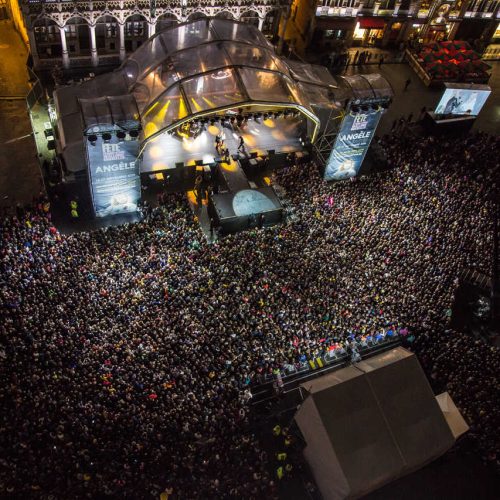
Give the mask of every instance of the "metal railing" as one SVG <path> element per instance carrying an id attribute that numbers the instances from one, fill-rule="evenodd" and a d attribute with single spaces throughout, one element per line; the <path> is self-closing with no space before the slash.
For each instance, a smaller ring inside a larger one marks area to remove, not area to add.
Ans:
<path id="1" fill-rule="evenodd" d="M 35 73 L 28 66 L 28 73 L 30 78 L 30 82 L 32 82 L 32 86 L 26 96 L 26 101 L 28 109 L 30 112 L 37 103 L 43 104 L 45 101 L 45 95 L 43 87 L 39 79 Z"/>
<path id="2" fill-rule="evenodd" d="M 351 356 L 350 352 L 354 347 L 362 357 L 370 351 L 377 348 L 401 342 L 402 336 L 397 331 L 388 330 L 387 332 L 381 333 L 374 336 L 368 336 L 363 339 L 358 339 L 352 336 L 347 341 L 327 350 L 316 355 L 309 356 L 303 355 L 303 359 L 294 364 L 284 364 L 282 369 L 278 371 L 283 380 L 301 375 L 336 364 L 340 361 L 344 361 Z M 266 373 L 259 383 L 253 384 L 253 388 L 257 388 L 261 385 L 267 384 L 276 379 L 277 373 Z"/>

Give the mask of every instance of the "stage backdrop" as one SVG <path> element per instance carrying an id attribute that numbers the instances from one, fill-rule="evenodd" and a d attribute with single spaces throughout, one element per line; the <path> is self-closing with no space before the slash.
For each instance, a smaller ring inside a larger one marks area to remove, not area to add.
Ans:
<path id="1" fill-rule="evenodd" d="M 371 109 L 367 113 L 347 114 L 343 120 L 332 151 L 326 164 L 324 178 L 326 180 L 340 180 L 356 176 L 361 166 L 382 114 L 382 109 L 376 110 Z"/>
<path id="2" fill-rule="evenodd" d="M 90 186 L 95 214 L 98 217 L 135 211 L 141 195 L 141 186 L 137 156 L 139 152 L 139 141 L 135 140 L 121 141 L 113 134 L 111 141 L 105 143 L 99 135 L 93 146 L 90 141 L 86 141 L 88 167 Z"/>

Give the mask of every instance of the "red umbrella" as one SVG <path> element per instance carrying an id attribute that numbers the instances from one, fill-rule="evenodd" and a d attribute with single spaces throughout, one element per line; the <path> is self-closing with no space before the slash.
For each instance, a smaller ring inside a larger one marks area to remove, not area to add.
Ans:
<path id="1" fill-rule="evenodd" d="M 481 71 L 486 72 L 490 70 L 491 68 L 491 66 L 483 61 L 479 59 L 474 60 L 470 61 L 470 64 L 475 68 Z"/>
<path id="2" fill-rule="evenodd" d="M 429 63 L 435 61 L 436 59 L 435 53 L 431 52 L 424 54 L 423 56 L 423 60 L 427 63 Z"/>
<path id="3" fill-rule="evenodd" d="M 426 70 L 429 74 L 434 75 L 442 73 L 444 73 L 445 69 L 444 65 L 436 62 L 426 67 Z"/>
<path id="4" fill-rule="evenodd" d="M 458 52 L 454 55 L 454 59 L 460 62 L 460 61 L 464 61 L 464 60 L 468 59 L 464 52 Z"/>
<path id="5" fill-rule="evenodd" d="M 470 50 L 471 48 L 469 44 L 465 41 L 456 40 L 452 42 L 451 42 L 456 49 L 463 50 Z"/>
<path id="6" fill-rule="evenodd" d="M 460 63 L 458 67 L 462 72 L 467 73 L 474 73 L 478 71 L 477 67 L 470 61 L 465 61 L 461 63 Z"/>
<path id="7" fill-rule="evenodd" d="M 436 42 L 430 42 L 424 46 L 425 48 L 426 49 L 434 51 L 439 51 L 440 49 L 440 47 L 438 43 Z"/>

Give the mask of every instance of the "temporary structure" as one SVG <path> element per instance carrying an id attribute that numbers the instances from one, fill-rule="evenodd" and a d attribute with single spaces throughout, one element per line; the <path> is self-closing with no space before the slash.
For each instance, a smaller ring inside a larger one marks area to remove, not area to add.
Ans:
<path id="1" fill-rule="evenodd" d="M 450 427 L 434 396 L 416 356 L 403 348 L 397 348 L 302 385 L 301 390 L 306 397 L 295 416 L 295 420 L 307 443 L 303 453 L 311 468 L 323 498 L 329 500 L 359 497 L 399 477 L 415 470 L 443 454 L 454 444 L 456 435 L 464 429 L 457 424 L 455 433 Z M 450 403 L 449 408 L 452 415 L 456 416 Z"/>

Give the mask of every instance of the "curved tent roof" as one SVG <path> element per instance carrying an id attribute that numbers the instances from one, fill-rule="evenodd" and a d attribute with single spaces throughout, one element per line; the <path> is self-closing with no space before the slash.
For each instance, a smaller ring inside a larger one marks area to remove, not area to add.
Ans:
<path id="1" fill-rule="evenodd" d="M 310 106 L 305 86 L 310 85 L 333 87 L 335 82 L 331 77 L 326 81 L 322 78 L 323 74 L 311 69 L 304 79 L 305 71 L 299 76 L 297 68 L 291 69 L 284 60 L 278 57 L 264 35 L 256 28 L 248 24 L 217 18 L 207 18 L 171 27 L 154 35 L 125 61 L 121 70 L 137 103 L 142 117 L 145 140 L 188 119 L 193 115 L 205 114 L 241 105 L 272 103 L 301 108 L 312 119 L 317 120 Z"/>

